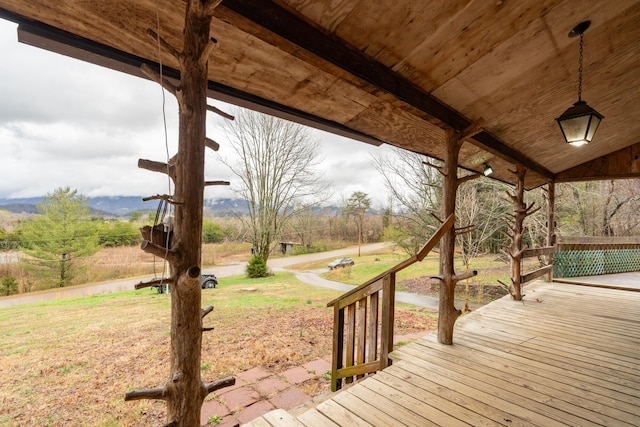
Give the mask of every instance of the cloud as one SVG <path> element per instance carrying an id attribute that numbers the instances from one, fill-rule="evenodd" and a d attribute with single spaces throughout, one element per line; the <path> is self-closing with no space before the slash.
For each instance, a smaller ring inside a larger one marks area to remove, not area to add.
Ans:
<path id="1" fill-rule="evenodd" d="M 157 84 L 30 46 L 18 43 L 15 24 L 0 19 L 0 49 L 2 56 L 0 63 L 0 169 L 4 175 L 0 183 L 0 198 L 41 196 L 63 186 L 69 186 L 88 196 L 149 195 L 169 192 L 166 175 L 137 169 L 138 157 L 166 162 L 168 145 L 169 157 L 176 153 L 177 145 L 177 104 L 171 94 L 165 97 L 164 110 L 168 134 L 165 141 L 162 90 Z M 380 148 L 313 129 L 314 135 L 320 143 L 324 159 L 319 168 L 325 179 L 331 183 L 335 201 L 346 199 L 355 191 L 365 191 L 380 206 L 386 201 L 386 192 L 378 175 L 371 165 L 370 155 Z M 212 152 L 207 150 L 205 177 L 209 180 L 226 180 L 237 186 L 237 180 Z M 220 143 L 220 156 L 230 155 L 217 122 L 220 118 L 210 113 L 207 123 L 208 136 Z M 207 187 L 205 197 L 233 197 L 230 187 Z M 231 111 L 233 107 L 215 101 L 224 111 Z"/>

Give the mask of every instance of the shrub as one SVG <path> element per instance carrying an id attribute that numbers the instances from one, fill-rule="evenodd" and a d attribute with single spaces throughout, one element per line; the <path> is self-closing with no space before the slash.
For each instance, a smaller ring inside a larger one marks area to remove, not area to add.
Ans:
<path id="1" fill-rule="evenodd" d="M 248 263 L 246 269 L 248 278 L 257 278 L 266 277 L 269 275 L 266 262 L 262 257 L 258 256 L 253 256 Z"/>
<path id="2" fill-rule="evenodd" d="M 18 290 L 18 282 L 13 276 L 8 276 L 3 278 L 0 282 L 0 294 L 8 296 L 13 293 L 16 293 Z"/>
<path id="3" fill-rule="evenodd" d="M 203 221 L 202 235 L 203 243 L 220 243 L 224 241 L 225 235 L 221 227 L 217 224 L 207 220 Z"/>

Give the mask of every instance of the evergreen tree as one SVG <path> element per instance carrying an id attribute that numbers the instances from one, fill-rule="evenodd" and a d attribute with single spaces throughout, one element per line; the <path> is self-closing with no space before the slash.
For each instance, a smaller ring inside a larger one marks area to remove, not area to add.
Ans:
<path id="1" fill-rule="evenodd" d="M 361 246 L 363 235 L 363 226 L 366 215 L 371 206 L 371 200 L 365 192 L 355 191 L 346 202 L 346 205 L 343 214 L 348 217 L 352 217 L 357 225 L 358 241 L 358 256 L 360 256 Z"/>
<path id="2" fill-rule="evenodd" d="M 62 288 L 72 280 L 76 271 L 82 264 L 82 259 L 95 253 L 99 249 L 97 234 L 94 225 L 90 220 L 88 216 L 90 210 L 86 197 L 77 194 L 77 190 L 72 190 L 68 187 L 56 189 L 53 193 L 48 193 L 38 207 L 40 214 L 32 221 L 24 223 L 22 230 L 22 250 L 31 258 L 27 261 L 29 270 L 33 271 L 40 278 L 50 283 L 47 287 L 53 287 L 51 282 Z"/>

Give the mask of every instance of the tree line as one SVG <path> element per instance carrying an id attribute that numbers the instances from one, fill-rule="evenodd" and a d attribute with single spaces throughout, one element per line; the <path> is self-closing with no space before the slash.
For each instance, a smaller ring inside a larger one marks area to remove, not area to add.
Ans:
<path id="1" fill-rule="evenodd" d="M 331 196 L 330 190 L 318 167 L 321 153 L 319 145 L 306 128 L 280 119 L 245 110 L 236 110 L 234 122 L 223 122 L 223 129 L 234 156 L 232 160 L 220 157 L 237 178 L 231 188 L 247 205 L 248 214 L 229 220 L 203 221 L 202 243 L 216 243 L 224 241 L 242 241 L 251 243 L 252 253 L 247 272 L 250 277 L 260 277 L 269 274 L 266 264 L 269 257 L 278 250 L 281 242 L 293 243 L 297 253 L 323 251 L 327 242 L 341 241 L 360 244 L 385 240 L 393 242 L 407 254 L 414 255 L 440 224 L 439 212 L 442 199 L 442 181 L 437 160 L 400 149 L 372 157 L 371 162 L 384 179 L 388 199 L 380 214 L 373 214 L 371 198 L 365 192 L 357 191 L 341 202 L 338 215 L 324 207 Z M 145 219 L 142 213 L 136 213 L 127 221 L 110 221 L 90 216 L 86 198 L 68 187 L 58 189 L 46 196 L 38 207 L 41 214 L 29 221 L 23 221 L 11 233 L 0 228 L 0 251 L 20 249 L 27 255 L 24 267 L 53 286 L 64 286 L 72 281 L 76 269 L 100 248 L 137 244 L 142 239 L 138 229 Z M 640 180 L 621 180 L 560 184 L 556 186 L 556 233 L 562 235 L 603 236 L 627 236 L 637 234 L 640 226 Z M 475 256 L 488 253 L 499 254 L 506 242 L 507 218 L 513 207 L 504 195 L 511 186 L 488 178 L 468 180 L 459 187 L 456 217 L 459 232 L 457 245 L 467 266 Z M 546 208 L 527 219 L 524 244 L 531 247 L 543 246 L 546 235 Z M 544 208 L 547 202 L 543 187 L 526 193 L 527 202 Z M 15 280 L 5 273 L 0 275 L 0 294 L 15 292 Z"/>

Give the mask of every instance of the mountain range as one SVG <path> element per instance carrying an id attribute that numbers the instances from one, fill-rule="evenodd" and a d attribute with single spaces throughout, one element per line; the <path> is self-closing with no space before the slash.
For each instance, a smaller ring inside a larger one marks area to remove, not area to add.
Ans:
<path id="1" fill-rule="evenodd" d="M 107 197 L 94 197 L 88 199 L 88 203 L 91 209 L 91 215 L 124 217 L 129 215 L 134 212 L 144 212 L 155 211 L 158 206 L 158 201 L 154 201 L 144 202 L 140 196 L 111 196 Z M 223 216 L 238 213 L 242 214 L 247 212 L 245 201 L 238 199 L 223 198 L 225 199 L 208 199 L 204 201 L 205 209 L 219 216 Z M 4 209 L 14 213 L 38 213 L 36 205 L 42 202 L 42 197 L 33 197 L 29 198 L 20 198 L 0 199 L 0 209 Z"/>

